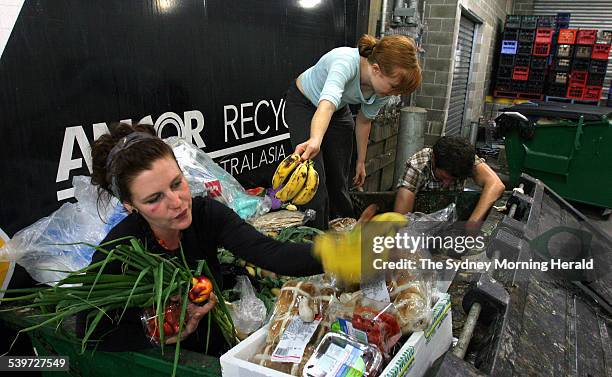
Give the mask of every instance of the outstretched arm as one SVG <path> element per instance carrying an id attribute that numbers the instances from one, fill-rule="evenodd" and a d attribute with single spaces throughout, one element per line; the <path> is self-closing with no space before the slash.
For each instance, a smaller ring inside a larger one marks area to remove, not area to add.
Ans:
<path id="1" fill-rule="evenodd" d="M 505 186 L 495 172 L 484 162 L 474 166 L 474 181 L 483 188 L 479 200 L 468 221 L 468 223 L 475 223 L 483 221 L 488 211 L 495 202 L 503 193 L 505 189 Z"/>
<path id="2" fill-rule="evenodd" d="M 413 211 L 414 207 L 415 199 L 415 193 L 408 189 L 404 187 L 400 187 L 397 192 L 395 200 L 394 208 L 394 212 L 399 212 L 397 213 L 405 214 Z"/>
<path id="3" fill-rule="evenodd" d="M 296 146 L 295 153 L 299 154 L 302 158 L 302 160 L 312 159 L 319 153 L 323 138 L 327 130 L 332 116 L 336 109 L 336 106 L 331 102 L 327 100 L 321 100 L 311 121 L 310 139 Z"/>
<path id="4" fill-rule="evenodd" d="M 259 267 L 282 275 L 293 276 L 308 276 L 323 273 L 321 264 L 312 254 L 312 244 L 302 243 L 280 242 L 264 235 L 242 219 L 232 210 L 226 206 L 214 200 L 209 200 L 210 220 L 216 225 L 217 237 L 219 244 L 237 256 Z"/>

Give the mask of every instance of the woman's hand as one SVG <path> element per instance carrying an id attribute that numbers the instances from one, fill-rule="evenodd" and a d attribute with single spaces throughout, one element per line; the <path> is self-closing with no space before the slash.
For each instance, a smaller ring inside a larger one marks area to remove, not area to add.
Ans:
<path id="1" fill-rule="evenodd" d="M 322 140 L 319 140 L 311 137 L 311 138 L 297 146 L 294 153 L 301 155 L 301 160 L 303 161 L 314 158 L 319 152 Z"/>
<path id="2" fill-rule="evenodd" d="M 201 319 L 209 312 L 214 308 L 217 303 L 217 298 L 214 293 L 211 293 L 209 297 L 207 302 L 203 306 L 199 306 L 190 302 L 189 302 L 187 306 L 187 310 L 189 314 L 189 320 L 185 325 L 181 334 L 181 340 L 185 339 L 188 336 L 196 330 L 198 326 Z M 177 335 L 170 337 L 166 338 L 165 344 L 175 344 L 178 340 L 178 336 Z M 181 301 L 180 296 L 176 296 L 171 299 L 174 301 Z"/>
<path id="3" fill-rule="evenodd" d="M 366 175 L 365 167 L 365 163 L 363 162 L 357 162 L 356 165 L 355 176 L 353 179 L 353 185 L 356 187 L 360 187 L 364 184 Z"/>

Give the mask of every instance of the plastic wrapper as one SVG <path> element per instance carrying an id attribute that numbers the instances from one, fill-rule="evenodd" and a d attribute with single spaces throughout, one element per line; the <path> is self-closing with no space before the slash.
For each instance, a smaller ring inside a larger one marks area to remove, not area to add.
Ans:
<path id="1" fill-rule="evenodd" d="M 352 324 L 354 328 L 366 332 L 368 343 L 376 345 L 383 354 L 388 354 L 392 348 L 399 340 L 402 334 L 393 305 L 389 304 L 382 307 L 363 302 L 356 306 L 352 318 Z"/>
<path id="2" fill-rule="evenodd" d="M 393 347 L 399 340 L 402 334 L 398 318 L 398 312 L 392 303 L 373 300 L 363 296 L 363 291 L 357 291 L 352 293 L 343 293 L 340 297 L 338 302 L 333 305 L 329 310 L 329 314 L 333 321 L 332 328 L 335 332 L 339 332 L 351 337 L 364 343 L 368 343 L 377 347 L 383 355 L 388 355 Z"/>
<path id="3" fill-rule="evenodd" d="M 433 292 L 431 279 L 428 279 L 428 274 L 411 271 L 403 270 L 394 275 L 387 283 L 390 297 L 397 311 L 397 318 L 403 334 L 406 335 L 418 331 L 424 330 L 431 324 L 432 318 L 432 300 Z M 430 273 L 429 276 L 435 276 Z"/>
<path id="4" fill-rule="evenodd" d="M 343 375 L 354 376 L 375 376 L 381 371 L 383 359 L 379 350 L 375 346 L 363 344 L 347 336 L 337 333 L 328 333 L 324 337 L 307 362 L 304 367 L 303 376 L 312 377 L 319 377 Z M 347 372 L 340 375 L 341 371 Z"/>
<path id="5" fill-rule="evenodd" d="M 249 280 L 246 276 L 237 276 L 238 282 L 233 290 L 240 292 L 240 299 L 231 303 L 229 306 L 231 316 L 237 332 L 240 339 L 244 339 L 249 335 L 259 329 L 263 324 L 266 318 L 266 308 L 262 300 L 256 297 L 254 289 Z"/>
<path id="6" fill-rule="evenodd" d="M 267 213 L 270 209 L 272 204 L 270 198 L 249 195 L 235 178 L 219 165 L 213 161 L 213 159 L 200 149 L 180 137 L 171 137 L 164 140 L 172 148 L 179 165 L 187 180 L 193 196 L 209 196 L 225 204 L 234 210 L 241 218 L 246 219 Z"/>
<path id="7" fill-rule="evenodd" d="M 330 221 L 329 224 L 329 229 L 333 231 L 340 232 L 347 232 L 351 230 L 356 226 L 357 222 L 357 220 L 353 218 L 345 217 L 347 218 L 338 218 Z"/>
<path id="8" fill-rule="evenodd" d="M 282 287 L 274 309 L 274 313 L 271 319 L 265 344 L 253 358 L 252 361 L 260 365 L 295 376 L 301 376 L 304 366 L 316 348 L 317 344 L 330 330 L 330 323 L 326 313 L 330 305 L 335 299 L 335 289 L 325 283 L 322 279 L 316 277 L 309 280 L 290 280 Z M 295 317 L 300 317 L 304 322 L 315 321 L 320 321 L 304 349 L 300 362 L 293 363 L 289 362 L 278 362 L 272 361 L 272 355 L 279 343 L 283 334 Z"/>
<path id="9" fill-rule="evenodd" d="M 111 229 L 124 218 L 127 214 L 121 204 L 114 198 L 106 205 L 98 205 L 98 196 L 96 187 L 91 185 L 89 177 L 77 176 L 72 179 L 75 192 L 76 203 L 66 203 L 50 215 L 17 232 L 9 242 L 0 251 L 0 260 L 9 260 L 14 261 L 26 269 L 34 280 L 52 285 L 67 276 L 69 271 L 76 271 L 85 267 L 90 264 L 94 249 L 84 243 L 95 245 L 101 242 Z"/>
<path id="10" fill-rule="evenodd" d="M 461 230 L 459 234 L 455 233 L 457 220 L 456 204 L 452 203 L 446 207 L 430 214 L 414 213 L 407 215 L 410 221 L 407 227 L 400 231 L 409 234 L 407 235 L 418 236 L 438 237 L 443 240 L 447 235 L 453 237 L 464 235 L 464 230 Z M 450 285 L 455 273 L 447 268 L 441 271 L 419 271 L 424 277 L 416 277 L 419 279 L 425 278 L 431 280 L 433 287 L 437 287 L 440 291 L 446 291 Z M 417 259 L 432 259 L 432 253 L 440 255 L 444 255 L 455 254 L 454 250 L 447 250 L 443 249 L 441 243 L 431 242 L 424 247 L 420 247 L 407 257 Z"/>
<path id="11" fill-rule="evenodd" d="M 278 232 L 288 227 L 304 225 L 315 217 L 315 211 L 309 209 L 304 212 L 296 211 L 283 210 L 272 212 L 252 218 L 249 221 L 255 228 L 264 233 L 271 232 Z"/>
<path id="12" fill-rule="evenodd" d="M 177 303 L 171 303 L 164 309 L 164 323 L 160 328 L 155 308 L 151 307 L 143 309 L 143 313 L 141 319 L 146 336 L 153 345 L 160 345 L 160 333 L 162 328 L 166 339 L 173 336 L 178 335 L 180 322 L 181 306 Z M 186 324 L 189 319 L 189 312 L 186 312 L 184 323 Z"/>
<path id="13" fill-rule="evenodd" d="M 420 212 L 409 213 L 406 215 L 409 221 L 407 227 L 409 232 L 416 234 L 422 233 L 431 235 L 439 233 L 449 227 L 453 223 L 457 221 L 456 204 L 452 203 L 441 210 L 429 214 L 425 214 Z"/>

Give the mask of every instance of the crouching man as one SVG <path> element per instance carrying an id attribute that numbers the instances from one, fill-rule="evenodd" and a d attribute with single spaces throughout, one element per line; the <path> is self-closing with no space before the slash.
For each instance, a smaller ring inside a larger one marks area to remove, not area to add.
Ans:
<path id="1" fill-rule="evenodd" d="M 503 193 L 505 186 L 495 172 L 480 158 L 475 154 L 475 150 L 466 138 L 444 136 L 439 139 L 432 148 L 425 148 L 413 155 L 406 163 L 404 174 L 398 184 L 398 189 L 395 200 L 394 211 L 404 214 L 413 211 L 416 195 L 420 190 L 439 191 L 463 191 L 465 184 L 466 178 L 471 177 L 482 189 L 480 198 L 468 221 L 468 227 L 478 227 L 485 217 L 489 209 Z"/>

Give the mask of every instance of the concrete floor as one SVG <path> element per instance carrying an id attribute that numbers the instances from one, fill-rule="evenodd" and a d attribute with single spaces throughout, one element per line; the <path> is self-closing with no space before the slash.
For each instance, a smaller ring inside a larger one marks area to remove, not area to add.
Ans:
<path id="1" fill-rule="evenodd" d="M 612 216 L 608 215 L 603 216 L 604 210 L 603 208 L 580 203 L 572 202 L 571 204 L 577 209 L 590 219 L 593 224 L 599 227 L 608 235 L 612 238 Z"/>

